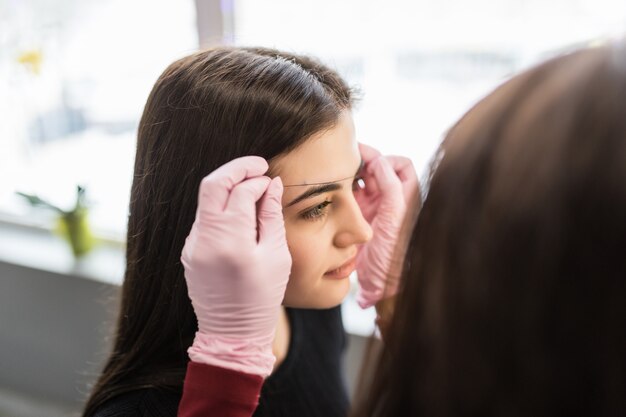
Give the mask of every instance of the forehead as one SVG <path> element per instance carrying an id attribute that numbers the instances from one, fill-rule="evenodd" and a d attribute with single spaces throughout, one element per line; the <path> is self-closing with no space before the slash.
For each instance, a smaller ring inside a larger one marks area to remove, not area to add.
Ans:
<path id="1" fill-rule="evenodd" d="M 353 175 L 360 162 L 360 155 L 355 137 L 355 129 L 350 111 L 344 111 L 336 124 L 330 129 L 315 135 L 294 150 L 272 162 L 271 172 L 275 175 L 280 175 L 284 185 L 301 184 L 311 184 L 336 181 Z"/>

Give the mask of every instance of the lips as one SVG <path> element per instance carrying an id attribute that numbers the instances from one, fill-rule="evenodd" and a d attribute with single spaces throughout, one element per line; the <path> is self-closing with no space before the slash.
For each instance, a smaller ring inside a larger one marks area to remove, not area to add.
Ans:
<path id="1" fill-rule="evenodd" d="M 338 279 L 347 278 L 355 270 L 356 266 L 356 255 L 337 268 L 328 271 L 323 275 L 328 278 Z"/>

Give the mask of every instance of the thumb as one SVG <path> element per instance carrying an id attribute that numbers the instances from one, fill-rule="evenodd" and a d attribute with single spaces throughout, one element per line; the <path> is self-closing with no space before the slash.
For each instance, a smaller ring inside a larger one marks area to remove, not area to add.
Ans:
<path id="1" fill-rule="evenodd" d="M 373 175 L 379 187 L 381 193 L 382 199 L 381 203 L 394 204 L 405 204 L 404 199 L 402 183 L 395 171 L 389 160 L 384 157 L 380 157 L 373 161 L 369 170 Z"/>
<path id="2" fill-rule="evenodd" d="M 386 159 L 388 159 L 392 167 L 401 181 L 406 203 L 413 202 L 415 197 L 418 197 L 417 204 L 421 204 L 419 200 L 420 194 L 420 187 L 418 177 L 412 162 L 409 158 L 398 156 L 387 156 Z"/>
<path id="3" fill-rule="evenodd" d="M 285 240 L 285 231 L 281 200 L 283 191 L 283 186 L 281 178 L 276 176 L 269 185 L 267 190 L 259 202 L 257 218 L 258 216 L 259 243 L 278 240 Z"/>

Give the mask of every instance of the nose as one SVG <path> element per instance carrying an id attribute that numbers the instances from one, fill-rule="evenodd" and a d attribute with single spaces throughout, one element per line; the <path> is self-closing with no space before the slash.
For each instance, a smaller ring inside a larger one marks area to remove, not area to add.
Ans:
<path id="1" fill-rule="evenodd" d="M 361 210 L 353 196 L 345 202 L 341 215 L 338 218 L 338 228 L 334 238 L 334 245 L 337 247 L 348 247 L 352 245 L 366 243 L 372 238 L 373 234 L 372 228 L 363 216 Z"/>

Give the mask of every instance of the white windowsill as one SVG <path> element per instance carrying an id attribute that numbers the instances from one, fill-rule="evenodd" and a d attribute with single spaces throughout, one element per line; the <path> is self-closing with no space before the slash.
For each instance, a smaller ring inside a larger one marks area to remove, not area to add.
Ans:
<path id="1" fill-rule="evenodd" d="M 74 259 L 68 244 L 60 237 L 43 228 L 17 224 L 0 220 L 0 262 L 21 266 L 26 268 L 49 272 L 97 281 L 113 285 L 122 285 L 125 268 L 125 255 L 123 245 L 112 241 L 101 241 L 90 253 L 80 260 Z M 349 334 L 366 337 L 371 336 L 374 332 L 375 308 L 363 310 L 356 304 L 354 287 L 342 306 L 344 325 Z"/>
<path id="2" fill-rule="evenodd" d="M 110 241 L 100 241 L 93 251 L 80 260 L 76 260 L 71 252 L 69 245 L 61 238 L 44 229 L 0 221 L 0 262 L 17 265 L 27 268 L 89 279 L 109 284 L 120 285 L 123 280 L 125 265 L 123 247 Z"/>

